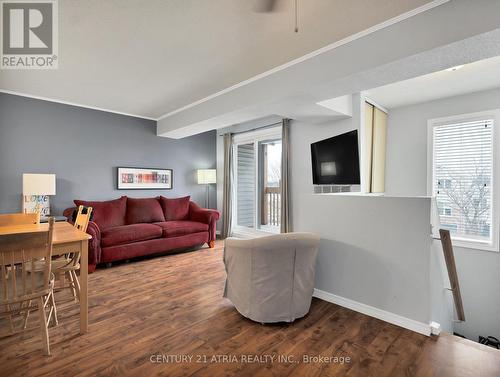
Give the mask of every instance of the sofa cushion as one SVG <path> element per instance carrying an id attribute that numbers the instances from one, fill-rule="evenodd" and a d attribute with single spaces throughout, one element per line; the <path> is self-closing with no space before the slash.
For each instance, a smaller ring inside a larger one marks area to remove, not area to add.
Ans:
<path id="1" fill-rule="evenodd" d="M 189 218 L 189 210 L 190 196 L 183 197 L 179 198 L 170 199 L 162 196 L 160 196 L 160 200 L 161 206 L 163 210 L 165 221 L 188 220 Z"/>
<path id="2" fill-rule="evenodd" d="M 163 211 L 158 198 L 128 198 L 127 203 L 126 220 L 127 224 L 147 223 L 160 222 L 165 221 Z"/>
<path id="3" fill-rule="evenodd" d="M 208 231 L 208 225 L 200 222 L 189 221 L 183 220 L 185 221 L 174 221 L 158 222 L 153 224 L 163 228 L 163 237 L 176 237 L 185 235 L 199 232 Z"/>
<path id="4" fill-rule="evenodd" d="M 209 241 L 208 236 L 208 232 L 199 232 L 182 237 L 168 238 L 160 238 L 128 244 L 112 246 L 103 248 L 102 251 L 101 263 L 111 262 L 119 260 L 128 259 L 140 256 L 162 253 L 163 254 L 178 249 L 182 249 L 201 245 Z"/>
<path id="5" fill-rule="evenodd" d="M 150 224 L 133 224 L 110 228 L 102 232 L 101 239 L 101 243 L 103 247 L 115 246 L 125 244 L 158 238 L 162 237 L 162 228 L 158 226 Z"/>
<path id="6" fill-rule="evenodd" d="M 113 227 L 125 225 L 127 198 L 126 196 L 122 196 L 121 198 L 107 201 L 93 201 L 73 200 L 76 206 L 82 205 L 86 207 L 93 207 L 94 220 L 102 230 Z"/>

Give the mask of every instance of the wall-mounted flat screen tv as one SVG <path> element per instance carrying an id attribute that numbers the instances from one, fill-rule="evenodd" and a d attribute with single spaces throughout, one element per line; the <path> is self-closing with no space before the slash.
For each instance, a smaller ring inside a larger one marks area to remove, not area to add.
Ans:
<path id="1" fill-rule="evenodd" d="M 360 184 L 359 150 L 358 147 L 358 131 L 354 130 L 334 137 L 316 142 L 311 144 L 313 183 L 318 185 L 323 184 L 352 185 Z"/>

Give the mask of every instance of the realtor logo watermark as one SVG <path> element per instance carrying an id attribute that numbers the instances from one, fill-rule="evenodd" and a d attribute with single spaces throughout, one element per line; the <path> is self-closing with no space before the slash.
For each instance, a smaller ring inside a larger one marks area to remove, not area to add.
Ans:
<path id="1" fill-rule="evenodd" d="M 0 0 L 0 19 L 2 23 L 1 34 L 1 45 L 0 68 L 5 69 L 56 69 L 58 65 L 58 17 L 57 0 L 45 0 L 41 1 L 31 0 Z"/>

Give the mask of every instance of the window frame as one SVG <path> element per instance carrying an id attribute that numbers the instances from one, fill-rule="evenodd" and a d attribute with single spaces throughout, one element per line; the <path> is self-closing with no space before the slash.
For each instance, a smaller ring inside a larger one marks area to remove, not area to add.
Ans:
<path id="1" fill-rule="evenodd" d="M 259 142 L 271 139 L 282 139 L 282 125 L 277 126 L 272 126 L 241 133 L 234 135 L 233 140 L 232 151 L 234 171 L 233 198 L 235 198 L 235 205 L 232 206 L 232 235 L 243 238 L 250 238 L 254 236 L 261 236 L 277 234 L 281 231 L 273 231 L 270 229 L 264 229 L 258 228 L 258 216 L 254 216 L 254 228 L 248 228 L 237 224 L 237 197 L 238 190 L 237 167 L 237 150 L 238 146 L 243 144 L 254 143 L 255 159 L 255 170 L 258 175 L 259 162 L 258 153 L 258 144 Z M 254 197 L 255 203 L 259 203 L 258 191 L 256 188 Z M 258 180 L 256 180 L 256 185 L 258 185 Z"/>
<path id="2" fill-rule="evenodd" d="M 500 133 L 497 132 L 498 122 L 500 118 L 500 108 L 494 110 L 456 115 L 431 119 L 427 121 L 428 130 L 427 141 L 427 195 L 433 198 L 435 181 L 434 168 L 434 129 L 438 126 L 482 120 L 493 120 L 492 129 L 492 186 L 491 191 L 492 211 L 491 218 L 492 222 L 491 227 L 492 237 L 491 242 L 486 242 L 462 239 L 458 239 L 452 236 L 452 245 L 458 247 L 495 252 L 499 252 L 499 226 L 500 220 L 499 216 L 500 180 L 500 165 L 498 161 L 500 154 L 497 149 L 500 147 L 499 137 Z M 433 237 L 439 238 L 438 229 L 433 228 Z"/>

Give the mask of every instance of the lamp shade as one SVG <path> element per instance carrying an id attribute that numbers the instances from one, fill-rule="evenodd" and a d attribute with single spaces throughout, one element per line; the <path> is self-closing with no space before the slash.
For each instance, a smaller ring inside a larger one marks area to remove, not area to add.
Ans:
<path id="1" fill-rule="evenodd" d="M 198 169 L 197 172 L 197 178 L 198 184 L 212 184 L 216 183 L 216 169 Z"/>
<path id="2" fill-rule="evenodd" d="M 23 195 L 56 195 L 56 174 L 23 174 Z"/>

